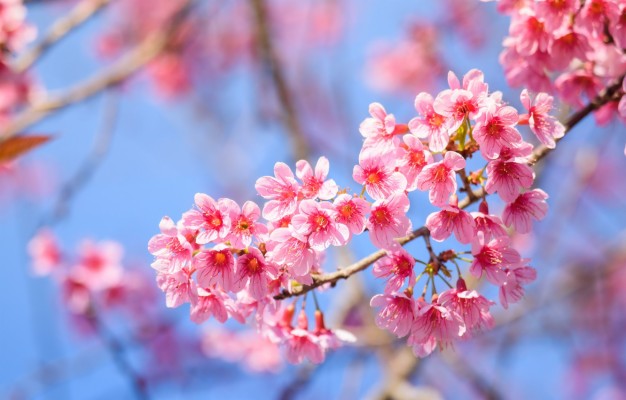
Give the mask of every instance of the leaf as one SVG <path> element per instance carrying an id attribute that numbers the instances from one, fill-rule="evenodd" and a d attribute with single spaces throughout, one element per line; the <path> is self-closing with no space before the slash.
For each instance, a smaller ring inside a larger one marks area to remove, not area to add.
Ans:
<path id="1" fill-rule="evenodd" d="M 0 141 L 0 163 L 8 162 L 50 140 L 52 136 L 46 135 L 31 135 L 27 136 L 19 136 L 10 138 L 5 141 Z"/>

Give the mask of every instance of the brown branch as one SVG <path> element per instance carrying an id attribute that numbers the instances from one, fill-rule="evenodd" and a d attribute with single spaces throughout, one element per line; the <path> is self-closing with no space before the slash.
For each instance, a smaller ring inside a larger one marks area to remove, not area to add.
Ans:
<path id="1" fill-rule="evenodd" d="M 469 199 L 473 202 L 477 201 L 478 199 L 475 194 L 471 187 L 471 185 L 464 167 L 463 169 L 462 169 L 458 171 L 457 172 L 463 184 L 463 187 Z"/>
<path id="2" fill-rule="evenodd" d="M 106 327 L 98 314 L 97 310 L 93 309 L 87 317 L 88 321 L 101 340 L 103 344 L 110 354 L 115 365 L 118 370 L 123 376 L 127 378 L 137 399 L 148 399 L 148 389 L 146 380 L 134 370 L 129 361 L 124 356 L 124 348 L 122 344 Z"/>
<path id="3" fill-rule="evenodd" d="M 269 71 L 279 99 L 282 109 L 281 118 L 291 137 L 293 150 L 293 154 L 296 160 L 305 159 L 309 154 L 309 146 L 305 138 L 304 132 L 298 118 L 294 99 L 288 87 L 283 68 L 270 36 L 270 28 L 268 25 L 268 17 L 265 5 L 264 0 L 250 0 L 255 16 L 256 27 L 258 42 L 260 53 Z"/>
<path id="4" fill-rule="evenodd" d="M 23 72 L 33 65 L 50 47 L 59 41 L 76 28 L 80 26 L 94 16 L 99 11 L 109 4 L 111 0 L 83 0 L 66 15 L 56 21 L 50 29 L 36 45 L 23 52 L 12 64 L 12 69 L 17 73 Z"/>
<path id="5" fill-rule="evenodd" d="M 325 284 L 329 284 L 334 285 L 339 280 L 348 278 L 352 275 L 365 269 L 379 259 L 386 255 L 386 250 L 380 250 L 350 265 L 335 272 L 327 274 L 313 276 L 313 284 L 296 287 L 291 292 L 283 291 L 281 294 L 274 296 L 274 299 L 279 300 L 304 294 L 316 288 Z M 429 230 L 425 227 L 421 227 L 403 238 L 395 239 L 399 244 L 403 245 L 413 240 L 418 237 L 428 234 Z"/>
<path id="6" fill-rule="evenodd" d="M 377 400 L 386 400 L 400 398 L 409 398 L 401 395 L 404 384 L 408 381 L 411 376 L 421 364 L 421 359 L 414 356 L 410 347 L 404 347 L 395 352 L 392 359 L 386 364 L 388 365 L 386 378 L 382 385 L 367 396 L 368 399 Z"/>
<path id="7" fill-rule="evenodd" d="M 172 18 L 163 28 L 152 33 L 148 37 L 104 71 L 60 93 L 47 95 L 35 102 L 15 117 L 0 133 L 0 144 L 6 140 L 16 135 L 53 112 L 91 97 L 105 89 L 118 85 L 150 61 L 166 48 L 174 32 L 189 13 L 194 4 L 194 0 L 190 0 Z"/>
<path id="8" fill-rule="evenodd" d="M 279 300 L 304 294 L 320 286 L 327 284 L 335 285 L 337 281 L 348 278 L 352 275 L 368 268 L 368 267 L 386 254 L 386 250 L 379 250 L 344 268 L 332 273 L 317 275 L 313 275 L 313 284 L 296 287 L 290 292 L 285 290 L 281 293 L 275 296 L 274 299 Z M 612 101 L 615 101 L 621 87 L 624 74 L 605 89 L 592 101 L 587 106 L 570 116 L 564 123 L 566 134 L 575 126 L 593 111 Z M 487 195 L 483 187 L 468 194 L 465 198 L 460 201 L 458 207 L 464 209 L 477 201 Z M 536 147 L 529 159 L 528 164 L 532 166 L 547 155 L 553 150 L 543 145 Z M 398 244 L 403 245 L 415 239 L 429 234 L 429 230 L 424 226 L 415 230 L 405 237 L 397 239 Z"/>

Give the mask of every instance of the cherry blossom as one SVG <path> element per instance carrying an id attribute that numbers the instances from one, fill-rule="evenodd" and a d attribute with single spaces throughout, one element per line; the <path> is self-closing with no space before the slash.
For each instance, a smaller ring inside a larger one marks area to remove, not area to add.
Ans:
<path id="1" fill-rule="evenodd" d="M 531 231 L 532 226 L 531 219 L 540 220 L 544 218 L 547 212 L 548 208 L 546 201 L 548 196 L 542 189 L 534 189 L 534 190 L 521 194 L 512 202 L 507 204 L 503 212 L 503 221 L 508 226 L 512 226 L 520 233 L 527 233 Z"/>
<path id="2" fill-rule="evenodd" d="M 393 240 L 407 234 L 411 227 L 411 222 L 406 216 L 409 206 L 409 201 L 406 195 L 393 195 L 387 199 L 376 201 L 372 206 L 371 213 L 366 225 L 369 230 L 371 240 L 374 245 L 380 248 L 387 249 L 394 249 L 397 245 Z"/>
<path id="3" fill-rule="evenodd" d="M 374 296 L 370 302 L 370 306 L 375 307 L 383 307 L 376 318 L 376 324 L 381 328 L 386 329 L 393 333 L 398 337 L 403 337 L 410 333 L 416 309 L 415 300 L 403 294 L 393 293 Z"/>
<path id="4" fill-rule="evenodd" d="M 420 173 L 417 178 L 417 185 L 418 189 L 424 191 L 429 189 L 429 199 L 432 204 L 440 207 L 446 205 L 450 197 L 457 190 L 456 176 L 455 171 L 459 170 L 465 167 L 465 160 L 460 154 L 450 151 L 445 154 L 444 159 L 435 163 L 427 165 Z"/>

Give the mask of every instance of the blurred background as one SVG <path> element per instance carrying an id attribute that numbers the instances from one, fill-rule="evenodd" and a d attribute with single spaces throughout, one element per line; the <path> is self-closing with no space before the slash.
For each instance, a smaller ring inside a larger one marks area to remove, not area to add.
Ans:
<path id="1" fill-rule="evenodd" d="M 498 60 L 510 20 L 496 11 L 495 4 L 475 1 L 271 0 L 186 1 L 182 0 L 25 0 L 25 43 L 8 58 L 17 72 L 1 71 L 0 93 L 16 99 L 1 115 L 2 131 L 53 136 L 50 141 L 12 162 L 0 165 L 0 267 L 4 274 L 0 282 L 0 397 L 13 399 L 206 398 L 306 399 L 311 398 L 480 398 L 503 399 L 554 398 L 626 399 L 626 290 L 626 192 L 623 124 L 611 121 L 600 127 L 589 116 L 539 165 L 537 185 L 550 194 L 548 218 L 536 225 L 533 234 L 515 236 L 515 245 L 538 271 L 538 280 L 530 286 L 524 301 L 506 310 L 496 309 L 496 328 L 418 361 L 405 343 L 376 328 L 368 300 L 383 287 L 368 270 L 339 284 L 319 297 L 334 327 L 344 327 L 359 338 L 356 344 L 331 353 L 323 365 L 288 365 L 279 351 L 260 343 L 250 327 L 211 320 L 199 326 L 189 320 L 188 306 L 170 310 L 154 281 L 147 245 L 164 214 L 176 219 L 193 205 L 194 193 L 259 202 L 254 186 L 257 177 L 271 175 L 275 161 L 315 160 L 323 154 L 330 160 L 330 175 L 342 187 L 357 187 L 350 177 L 363 139 L 358 130 L 371 102 L 380 102 L 404 124 L 417 114 L 412 103 L 417 93 L 443 90 L 449 69 L 461 76 L 473 67 L 483 70 L 491 91 L 501 90 L 505 100 L 518 108 L 520 88 L 509 88 Z M 57 240 L 69 265 L 91 246 L 114 246 L 124 268 L 118 283 L 93 299 L 73 282 L 33 267 L 27 245 L 44 226 Z M 325 269 L 331 271 L 376 250 L 365 238 L 357 238 L 347 250 L 330 254 Z M 422 193 L 414 193 L 410 215 L 417 228 L 434 209 Z M 89 301 L 97 301 L 98 319 L 81 314 Z M 559 116 L 565 118 L 572 110 L 559 105 Z M 32 106 L 53 99 L 47 110 Z M 450 248 L 435 242 L 435 252 Z M 414 243 L 408 250 L 425 251 Z"/>

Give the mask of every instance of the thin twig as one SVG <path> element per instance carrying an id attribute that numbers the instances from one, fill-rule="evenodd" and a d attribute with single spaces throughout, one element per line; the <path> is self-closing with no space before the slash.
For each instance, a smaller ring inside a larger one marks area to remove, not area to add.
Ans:
<path id="1" fill-rule="evenodd" d="M 459 177 L 460 177 L 463 184 L 464 189 L 467 194 L 468 198 L 473 202 L 474 202 L 479 199 L 477 199 L 475 194 L 471 187 L 471 185 L 468 178 L 466 172 L 464 167 L 463 169 L 459 170 L 458 173 Z"/>
<path id="2" fill-rule="evenodd" d="M 129 363 L 124 356 L 124 348 L 121 342 L 108 330 L 99 316 L 97 310 L 94 309 L 88 317 L 88 320 L 110 354 L 114 362 L 120 373 L 128 379 L 134 391 L 136 398 L 141 399 L 148 399 L 147 386 L 146 380 L 135 372 L 134 368 Z"/>
<path id="3" fill-rule="evenodd" d="M 66 216 L 69 209 L 69 204 L 77 192 L 87 183 L 103 160 L 109 149 L 112 137 L 114 133 L 117 120 L 118 108 L 118 100 L 114 93 L 104 100 L 106 101 L 103 117 L 103 125 L 95 140 L 94 146 L 90 154 L 72 178 L 64 184 L 60 191 L 60 193 L 51 215 L 45 225 L 53 225 L 57 223 Z"/>
<path id="4" fill-rule="evenodd" d="M 304 132 L 298 117 L 295 102 L 287 84 L 283 68 L 277 53 L 273 45 L 268 24 L 268 17 L 264 0 L 251 0 L 251 4 L 254 10 L 258 43 L 260 52 L 271 75 L 273 83 L 276 89 L 279 100 L 282 110 L 281 116 L 284 124 L 290 134 L 293 148 L 293 154 L 296 160 L 305 159 L 309 153 L 309 146 L 305 138 Z"/>
<path id="5" fill-rule="evenodd" d="M 398 394 L 403 390 L 403 383 L 408 381 L 411 376 L 421 364 L 420 358 L 415 357 L 410 347 L 405 347 L 398 350 L 388 364 L 387 376 L 381 387 L 377 388 L 366 397 L 372 400 L 386 400 L 390 399 L 401 398 Z"/>
<path id="6" fill-rule="evenodd" d="M 342 279 L 347 279 L 352 275 L 368 268 L 368 267 L 386 254 L 386 250 L 379 250 L 344 268 L 332 273 L 317 275 L 313 275 L 313 284 L 296 287 L 290 292 L 284 291 L 273 298 L 279 300 L 304 294 L 320 286 L 327 284 L 333 284 Z M 611 101 L 615 101 L 621 87 L 624 76 L 622 76 L 604 90 L 591 102 L 587 106 L 570 116 L 564 123 L 566 134 L 589 114 Z M 469 194 L 459 202 L 459 208 L 464 209 L 486 195 L 484 188 L 473 191 L 473 197 Z M 536 147 L 529 159 L 528 164 L 532 166 L 547 155 L 553 150 L 544 145 Z M 403 238 L 397 239 L 398 244 L 403 245 L 419 237 L 430 234 L 429 230 L 424 225 Z"/>
<path id="7" fill-rule="evenodd" d="M 12 70 L 18 73 L 23 72 L 33 65 L 50 47 L 59 41 L 76 28 L 80 26 L 109 4 L 111 0 L 83 0 L 66 15 L 54 22 L 50 29 L 36 45 L 24 51 L 12 64 Z"/>
<path id="8" fill-rule="evenodd" d="M 105 70 L 92 77 L 87 79 L 60 93 L 47 95 L 35 102 L 16 116 L 0 133 L 0 144 L 54 112 L 91 97 L 108 88 L 118 85 L 150 61 L 166 48 L 176 30 L 192 9 L 194 1 L 189 0 L 170 20 L 163 28 L 153 32 L 138 45 Z"/>

